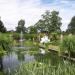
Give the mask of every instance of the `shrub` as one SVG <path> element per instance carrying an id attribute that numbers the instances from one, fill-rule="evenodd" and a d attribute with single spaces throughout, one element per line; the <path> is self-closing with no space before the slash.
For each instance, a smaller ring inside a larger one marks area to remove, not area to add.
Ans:
<path id="1" fill-rule="evenodd" d="M 37 38 L 37 34 L 24 34 L 24 38 L 27 40 L 30 40 L 28 39 L 33 40 L 33 37 L 35 41 Z"/>
<path id="2" fill-rule="evenodd" d="M 8 34 L 0 34 L 0 56 L 4 54 L 5 52 L 9 52 L 10 51 L 12 40 L 11 42 L 10 38 Z"/>
<path id="3" fill-rule="evenodd" d="M 56 41 L 60 38 L 58 36 L 59 34 L 55 32 L 54 32 L 52 33 L 51 34 L 51 39 L 52 41 Z"/>
<path id="4" fill-rule="evenodd" d="M 18 40 L 20 39 L 20 35 L 18 33 L 14 33 L 13 35 L 13 39 Z"/>
<path id="5" fill-rule="evenodd" d="M 63 50 L 64 52 L 67 51 L 68 53 L 75 52 L 75 36 L 65 36 L 62 42 L 60 47 L 62 52 Z"/>

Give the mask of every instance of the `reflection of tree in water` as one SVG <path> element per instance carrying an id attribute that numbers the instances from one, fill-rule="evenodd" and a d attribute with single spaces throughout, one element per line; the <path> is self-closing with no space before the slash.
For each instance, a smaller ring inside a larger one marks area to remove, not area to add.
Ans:
<path id="1" fill-rule="evenodd" d="M 19 51 L 17 52 L 18 60 L 20 61 L 24 61 L 25 57 L 24 58 L 24 53 L 22 53 Z"/>
<path id="2" fill-rule="evenodd" d="M 57 54 L 55 53 L 48 53 L 44 55 L 40 54 L 36 54 L 34 55 L 36 60 L 37 61 L 43 63 L 49 64 L 53 66 L 58 66 L 60 61 L 60 60 Z"/>
<path id="3" fill-rule="evenodd" d="M 2 56 L 0 56 L 0 71 L 4 70 L 3 69 L 3 65 Z"/>
<path id="4" fill-rule="evenodd" d="M 35 56 L 36 61 L 44 63 L 48 63 L 49 59 L 50 58 L 46 56 L 48 55 L 37 54 L 33 55 Z"/>
<path id="5" fill-rule="evenodd" d="M 23 62 L 23 61 L 27 63 L 30 62 L 35 61 L 33 53 L 31 53 L 27 51 L 23 52 L 24 51 L 18 51 L 17 54 L 18 60 L 22 62 Z"/>
<path id="6" fill-rule="evenodd" d="M 7 54 L 11 52 L 11 45 L 9 44 L 10 42 L 10 40 L 8 40 L 2 39 L 4 40 L 0 40 L 0 70 L 2 71 L 4 67 L 3 64 L 3 56 L 6 52 Z"/>

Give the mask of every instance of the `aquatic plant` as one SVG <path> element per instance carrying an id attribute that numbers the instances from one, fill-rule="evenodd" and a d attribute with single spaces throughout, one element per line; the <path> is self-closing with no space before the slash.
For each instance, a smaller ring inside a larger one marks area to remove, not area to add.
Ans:
<path id="1" fill-rule="evenodd" d="M 58 63 L 60 64 L 57 66 L 52 66 L 49 64 L 47 64 L 39 62 L 35 62 L 24 64 L 23 63 L 17 71 L 16 69 L 12 75 L 74 75 L 75 73 L 75 68 L 74 70 L 75 66 L 75 65 L 65 61 L 66 62 L 62 64 Z"/>
<path id="2" fill-rule="evenodd" d="M 0 34 L 0 56 L 6 53 L 7 51 L 8 53 L 11 49 L 11 40 L 9 39 L 10 37 L 4 34 Z"/>
<path id="3" fill-rule="evenodd" d="M 70 58 L 70 53 L 73 52 L 75 52 L 75 36 L 65 36 L 62 42 L 60 47 L 61 51 L 66 52 L 68 52 Z"/>

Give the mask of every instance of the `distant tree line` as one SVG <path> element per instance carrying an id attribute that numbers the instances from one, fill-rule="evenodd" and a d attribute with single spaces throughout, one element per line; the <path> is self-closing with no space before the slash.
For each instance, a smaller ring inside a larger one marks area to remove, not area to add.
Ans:
<path id="1" fill-rule="evenodd" d="M 44 32 L 45 31 L 50 33 L 53 32 L 61 32 L 61 29 L 60 28 L 62 24 L 61 22 L 61 18 L 59 16 L 59 12 L 57 11 L 48 12 L 50 11 L 48 10 L 43 14 L 41 15 L 41 19 L 33 26 L 27 27 L 29 28 L 24 27 L 25 21 L 24 20 L 20 20 L 18 23 L 18 27 L 17 25 L 16 30 L 18 32 L 24 31 L 22 32 L 27 32 L 31 34 L 33 33 Z"/>
<path id="2" fill-rule="evenodd" d="M 27 29 L 25 26 L 25 20 L 22 19 L 18 21 L 18 26 L 16 28 L 16 32 L 20 33 L 22 30 L 23 33 L 27 33 L 34 34 L 40 32 L 44 32 L 45 31 L 49 33 L 54 32 L 62 32 L 61 28 L 62 24 L 61 22 L 62 18 L 59 16 L 59 12 L 57 11 L 51 11 L 51 13 L 48 9 L 44 14 L 41 15 L 41 19 L 34 25 L 33 26 L 29 26 Z M 75 16 L 73 16 L 70 23 L 69 23 L 68 27 L 66 31 L 66 33 L 70 33 L 75 34 Z M 6 32 L 7 31 L 5 27 L 4 26 L 3 22 L 0 20 L 0 32 Z M 64 31 L 64 33 L 65 33 L 65 32 Z"/>

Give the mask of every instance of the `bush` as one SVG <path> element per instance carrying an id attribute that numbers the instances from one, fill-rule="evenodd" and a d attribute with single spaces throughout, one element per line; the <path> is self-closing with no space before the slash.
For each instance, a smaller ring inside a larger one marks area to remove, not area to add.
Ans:
<path id="1" fill-rule="evenodd" d="M 10 39 L 9 34 L 0 34 L 0 56 L 4 54 L 5 52 L 9 52 L 10 50 L 11 45 L 12 41 Z"/>
<path id="2" fill-rule="evenodd" d="M 51 41 L 57 41 L 59 38 L 59 34 L 55 32 L 54 32 L 52 33 L 51 34 Z"/>
<path id="3" fill-rule="evenodd" d="M 0 75 L 4 75 L 4 73 L 2 72 L 0 72 Z"/>
<path id="4" fill-rule="evenodd" d="M 10 51 L 11 50 L 11 46 L 10 43 L 4 40 L 0 40 L 0 49 L 1 53 L 4 49 L 4 51 Z"/>
<path id="5" fill-rule="evenodd" d="M 65 52 L 66 50 L 68 53 L 75 52 L 75 36 L 65 36 L 62 42 L 60 48 L 61 46 L 61 50 Z"/>
<path id="6" fill-rule="evenodd" d="M 14 41 L 15 40 L 19 40 L 20 39 L 20 35 L 18 33 L 14 33 L 13 36 Z"/>
<path id="7" fill-rule="evenodd" d="M 37 38 L 37 34 L 24 34 L 24 38 L 27 40 L 30 40 L 28 39 L 33 40 L 33 37 L 35 41 Z"/>

